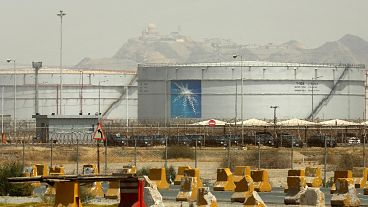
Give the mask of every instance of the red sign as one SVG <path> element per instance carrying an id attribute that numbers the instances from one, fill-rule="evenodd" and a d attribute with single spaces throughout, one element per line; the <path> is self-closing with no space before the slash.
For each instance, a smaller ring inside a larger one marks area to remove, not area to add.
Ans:
<path id="1" fill-rule="evenodd" d="M 98 124 L 95 131 L 93 135 L 93 139 L 98 140 L 106 140 L 106 138 L 103 130 L 102 125 L 103 124 L 99 123 Z"/>
<path id="2" fill-rule="evenodd" d="M 214 127 L 215 125 L 216 127 L 216 121 L 212 119 L 208 121 L 208 126 Z"/>

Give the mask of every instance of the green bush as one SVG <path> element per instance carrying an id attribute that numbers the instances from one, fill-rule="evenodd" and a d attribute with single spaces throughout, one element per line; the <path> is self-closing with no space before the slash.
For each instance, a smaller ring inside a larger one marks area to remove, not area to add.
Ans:
<path id="1" fill-rule="evenodd" d="M 33 190 L 33 186 L 29 183 L 9 183 L 7 179 L 10 177 L 21 177 L 23 173 L 23 169 L 21 164 L 12 162 L 10 162 L 4 164 L 0 166 L 0 195 L 3 196 L 9 195 L 12 196 L 28 196 L 32 195 Z"/>
<path id="2" fill-rule="evenodd" d="M 146 167 L 144 167 L 142 168 L 137 171 L 137 176 L 145 176 L 143 175 L 148 176 L 149 174 L 150 168 Z"/>
<path id="3" fill-rule="evenodd" d="M 194 152 L 190 147 L 184 146 L 179 146 L 175 145 L 177 146 L 169 146 L 167 150 L 167 155 L 168 159 L 172 159 L 185 158 L 194 159 Z M 163 154 L 163 159 L 165 159 L 165 151 Z"/>
<path id="4" fill-rule="evenodd" d="M 166 177 L 168 182 L 171 183 L 175 180 L 176 174 L 176 172 L 173 166 L 172 165 L 167 169 L 166 170 Z"/>

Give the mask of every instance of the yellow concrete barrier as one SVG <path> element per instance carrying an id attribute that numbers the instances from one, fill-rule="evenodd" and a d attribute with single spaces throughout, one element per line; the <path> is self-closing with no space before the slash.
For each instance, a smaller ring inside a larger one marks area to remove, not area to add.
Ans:
<path id="1" fill-rule="evenodd" d="M 45 164 L 36 164 L 31 167 L 27 168 L 28 170 L 23 173 L 23 176 L 26 177 L 45 176 L 48 175 L 49 171 L 49 169 L 47 165 Z M 31 184 L 31 185 L 36 188 L 41 186 L 41 183 L 39 182 L 35 182 Z"/>
<path id="2" fill-rule="evenodd" d="M 314 187 L 318 188 L 322 186 L 323 181 L 321 175 L 321 169 L 318 167 L 306 167 L 305 170 L 305 177 L 306 183 L 308 186 L 309 187 Z"/>
<path id="3" fill-rule="evenodd" d="M 49 169 L 48 165 L 44 164 L 37 164 L 33 166 L 33 176 L 44 176 L 48 175 L 49 171 Z"/>
<path id="4" fill-rule="evenodd" d="M 355 188 L 362 188 L 362 189 L 366 187 L 367 178 L 368 172 L 368 168 L 360 167 L 354 167 L 352 173 L 353 178 L 354 180 Z"/>
<path id="5" fill-rule="evenodd" d="M 64 172 L 64 167 L 62 166 L 56 166 L 49 168 L 49 170 L 48 174 L 51 175 L 62 175 L 66 174 Z M 46 191 L 45 190 L 45 195 L 48 196 L 54 195 L 56 194 L 56 190 L 55 187 L 57 184 L 56 182 L 54 186 L 48 185 Z M 40 169 L 45 169 L 44 167 L 40 167 Z"/>
<path id="6" fill-rule="evenodd" d="M 55 167 L 51 167 L 49 170 L 49 175 L 65 175 L 65 170 L 63 166 L 53 166 Z"/>
<path id="7" fill-rule="evenodd" d="M 231 202 L 239 202 L 244 203 L 252 194 L 254 190 L 254 184 L 252 179 L 248 174 L 247 176 L 243 176 L 243 178 L 237 182 L 236 188 L 235 188 L 234 192 L 231 197 Z"/>
<path id="8" fill-rule="evenodd" d="M 214 195 L 210 193 L 207 189 L 202 187 L 198 189 L 197 205 L 197 207 L 216 207 L 218 206 L 217 201 Z"/>
<path id="9" fill-rule="evenodd" d="M 55 198 L 55 202 L 54 206 L 57 207 L 82 207 L 82 204 L 80 200 L 79 183 L 77 182 L 59 182 L 55 184 L 56 192 Z"/>
<path id="10" fill-rule="evenodd" d="M 341 171 L 342 170 L 338 171 L 334 171 L 334 177 L 332 185 L 330 189 L 330 193 L 333 194 L 336 190 L 336 181 L 340 178 L 346 178 L 353 183 L 354 182 L 352 178 L 352 172 L 351 170 L 347 170 Z"/>
<path id="11" fill-rule="evenodd" d="M 294 170 L 288 170 L 288 177 L 293 176 L 300 176 L 305 177 L 305 173 L 304 169 L 296 170 L 292 169 Z M 287 193 L 288 191 L 288 187 L 287 185 L 284 189 L 284 193 Z M 305 179 L 304 177 L 303 179 Z"/>
<path id="12" fill-rule="evenodd" d="M 82 204 L 80 200 L 80 188 L 79 183 L 75 181 L 66 180 L 59 182 L 55 182 L 53 187 L 55 188 L 55 201 L 53 206 L 58 207 L 82 207 Z"/>
<path id="13" fill-rule="evenodd" d="M 100 182 L 95 182 L 91 183 L 83 183 L 82 187 L 87 189 L 88 192 L 92 195 L 96 197 L 104 197 L 104 193 L 102 187 L 102 183 Z M 98 175 L 98 170 L 95 164 L 86 164 L 85 166 L 84 164 L 82 169 L 83 175 Z"/>
<path id="14" fill-rule="evenodd" d="M 287 184 L 288 188 L 287 193 L 284 199 L 284 203 L 287 205 L 291 204 L 294 205 L 299 205 L 300 203 L 300 199 L 301 195 L 305 192 L 305 190 L 307 187 L 304 175 L 304 170 L 289 170 L 289 173 L 287 174 L 292 175 L 287 177 Z"/>
<path id="15" fill-rule="evenodd" d="M 217 178 L 215 183 L 214 184 L 214 188 L 213 186 L 214 191 L 234 191 L 235 187 L 236 187 L 233 180 L 233 176 L 229 168 L 221 168 L 217 169 Z"/>
<path id="16" fill-rule="evenodd" d="M 197 185 L 198 187 L 202 187 L 203 185 L 203 184 L 200 178 L 200 172 L 199 168 L 190 168 L 192 169 L 188 169 L 184 170 L 184 176 L 194 177 L 196 179 Z"/>
<path id="17" fill-rule="evenodd" d="M 255 188 L 255 191 L 260 192 L 271 192 L 272 188 L 271 184 L 269 182 L 269 178 L 268 171 L 266 170 L 252 170 L 251 172 L 251 176 L 253 180 Z"/>
<path id="18" fill-rule="evenodd" d="M 250 176 L 250 172 L 251 172 L 250 166 L 236 166 L 234 172 L 233 176 L 234 180 L 234 182 L 235 184 L 240 181 L 244 177 L 248 175 L 249 176 Z"/>
<path id="19" fill-rule="evenodd" d="M 360 199 L 358 198 L 356 190 L 354 186 L 354 182 L 352 178 L 338 178 L 335 180 L 336 188 L 331 198 L 331 206 L 360 206 Z"/>
<path id="20" fill-rule="evenodd" d="M 184 201 L 189 202 L 196 201 L 197 197 L 198 188 L 199 188 L 197 181 L 197 178 L 195 177 L 183 176 L 182 179 L 180 190 L 176 198 L 176 201 Z"/>
<path id="21" fill-rule="evenodd" d="M 120 196 L 120 182 L 118 181 L 111 181 L 110 180 L 108 189 L 104 196 L 105 198 L 110 199 L 118 199 Z"/>
<path id="22" fill-rule="evenodd" d="M 166 169 L 164 168 L 151 168 L 149 172 L 149 178 L 156 183 L 158 189 L 167 189 L 169 188 L 169 184 L 166 179 Z"/>
<path id="23" fill-rule="evenodd" d="M 124 166 L 122 170 L 122 173 L 125 174 L 136 175 L 137 171 L 136 166 Z"/>
<path id="24" fill-rule="evenodd" d="M 191 169 L 191 167 L 189 166 L 179 166 L 178 169 L 178 171 L 175 177 L 174 181 L 174 185 L 179 185 L 181 184 L 181 180 L 183 176 L 184 178 L 184 171 L 187 169 Z"/>

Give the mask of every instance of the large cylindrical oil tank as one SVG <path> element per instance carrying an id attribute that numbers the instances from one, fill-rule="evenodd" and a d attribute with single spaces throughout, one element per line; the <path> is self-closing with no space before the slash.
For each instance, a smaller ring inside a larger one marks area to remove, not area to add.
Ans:
<path id="1" fill-rule="evenodd" d="M 194 119 L 207 119 L 212 118 L 229 120 L 242 118 L 273 119 L 273 106 L 277 106 L 277 118 L 282 119 L 296 118 L 307 119 L 362 119 L 364 114 L 365 94 L 365 65 L 339 64 L 312 64 L 278 63 L 251 61 L 235 61 L 226 63 L 180 64 L 143 64 L 138 66 L 138 119 L 143 120 L 153 120 L 164 121 L 181 118 Z"/>

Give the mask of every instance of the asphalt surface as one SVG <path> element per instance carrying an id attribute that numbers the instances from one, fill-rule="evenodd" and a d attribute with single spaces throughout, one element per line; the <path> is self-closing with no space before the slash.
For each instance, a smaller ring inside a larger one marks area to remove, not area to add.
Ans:
<path id="1" fill-rule="evenodd" d="M 259 194 L 263 201 L 267 204 L 271 204 L 279 206 L 283 206 L 284 204 L 284 198 L 286 194 L 285 194 L 283 189 L 284 188 L 276 187 L 272 189 L 272 192 L 264 193 L 266 192 L 260 192 Z M 177 186 L 171 185 L 169 190 L 160 190 L 160 192 L 162 196 L 164 201 L 166 200 L 171 201 L 175 201 L 180 188 L 180 186 Z M 210 189 L 211 193 L 215 196 L 218 202 L 231 204 L 231 196 L 233 192 L 213 191 L 212 187 L 210 187 Z M 368 195 L 364 195 L 363 193 L 363 189 L 357 189 L 358 196 L 361 202 L 361 206 L 368 206 Z M 329 191 L 329 189 L 323 188 L 321 188 L 321 191 L 324 192 L 325 196 L 325 202 L 326 206 L 330 206 L 330 201 L 332 196 Z"/>

